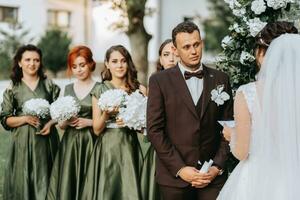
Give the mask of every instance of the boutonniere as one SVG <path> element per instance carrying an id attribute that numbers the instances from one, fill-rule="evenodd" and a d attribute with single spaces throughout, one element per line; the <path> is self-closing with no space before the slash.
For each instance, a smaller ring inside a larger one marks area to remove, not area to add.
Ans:
<path id="1" fill-rule="evenodd" d="M 222 90 L 224 90 L 224 85 L 218 85 L 216 88 L 211 91 L 211 100 L 213 101 L 218 105 L 216 106 L 223 105 L 225 101 L 229 100 L 230 98 L 229 94 Z"/>

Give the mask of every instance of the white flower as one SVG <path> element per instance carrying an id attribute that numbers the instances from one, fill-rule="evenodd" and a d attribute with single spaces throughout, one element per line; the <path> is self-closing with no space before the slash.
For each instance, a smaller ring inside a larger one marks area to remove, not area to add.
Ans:
<path id="1" fill-rule="evenodd" d="M 217 61 L 215 62 L 223 62 L 228 60 L 228 59 L 225 55 L 219 54 L 221 55 L 216 56 L 215 60 Z"/>
<path id="2" fill-rule="evenodd" d="M 249 53 L 244 51 L 242 51 L 240 58 L 240 63 L 245 64 L 246 64 L 246 60 L 247 61 L 251 62 L 255 60 L 255 57 Z"/>
<path id="3" fill-rule="evenodd" d="M 70 119 L 78 114 L 80 110 L 80 106 L 73 96 L 66 96 L 65 97 L 61 97 L 59 98 L 54 102 L 50 105 L 50 114 L 52 119 L 58 122 L 62 122 Z"/>
<path id="4" fill-rule="evenodd" d="M 218 85 L 216 88 L 211 91 L 211 100 L 215 102 L 217 105 L 217 106 L 225 104 L 223 103 L 231 98 L 230 97 L 224 90 L 223 92 L 224 88 L 224 85 Z"/>
<path id="5" fill-rule="evenodd" d="M 24 115 L 30 115 L 35 116 L 39 118 L 46 118 L 49 114 L 49 109 L 50 105 L 48 101 L 44 99 L 40 98 L 35 98 L 27 101 L 23 104 L 23 106 L 22 110 Z"/>
<path id="6" fill-rule="evenodd" d="M 247 23 L 251 36 L 255 37 L 266 25 L 267 24 L 266 22 L 262 22 L 259 18 L 253 18 L 255 19 L 250 19 Z"/>
<path id="7" fill-rule="evenodd" d="M 276 10 L 280 8 L 285 8 L 287 5 L 288 1 L 286 0 L 267 0 L 267 3 L 268 7 L 272 7 L 275 11 Z"/>
<path id="8" fill-rule="evenodd" d="M 117 107 L 121 107 L 122 106 L 122 102 L 124 102 L 125 98 L 127 95 L 127 94 L 124 90 L 120 89 L 113 89 L 105 91 L 103 94 L 102 93 L 99 99 L 98 104 L 102 111 L 103 110 L 107 110 L 111 111 L 115 108 Z"/>
<path id="9" fill-rule="evenodd" d="M 227 3 L 232 10 L 236 8 L 240 8 L 242 5 L 236 0 L 224 0 L 225 2 L 226 3 Z"/>
<path id="10" fill-rule="evenodd" d="M 222 48 L 225 49 L 228 45 L 229 47 L 232 42 L 232 37 L 227 35 L 227 36 L 224 37 L 221 43 Z"/>
<path id="11" fill-rule="evenodd" d="M 233 14 L 238 17 L 241 17 L 245 15 L 246 13 L 246 9 L 244 8 L 240 8 L 242 9 L 233 9 Z"/>
<path id="12" fill-rule="evenodd" d="M 245 31 L 245 29 L 237 23 L 235 23 L 229 27 L 229 30 L 232 31 L 233 30 L 238 33 L 244 33 Z"/>
<path id="13" fill-rule="evenodd" d="M 265 12 L 266 8 L 266 6 L 264 0 L 256 0 L 254 1 L 253 1 L 251 5 L 251 9 L 256 15 L 260 15 L 261 13 Z"/>
<path id="14" fill-rule="evenodd" d="M 125 106 L 120 108 L 119 113 L 117 117 L 122 119 L 125 125 L 126 126 L 131 129 L 137 130 L 141 130 L 146 127 L 146 116 L 147 102 L 147 98 L 142 95 L 137 89 L 135 92 L 130 95 L 126 96 L 124 104 Z"/>

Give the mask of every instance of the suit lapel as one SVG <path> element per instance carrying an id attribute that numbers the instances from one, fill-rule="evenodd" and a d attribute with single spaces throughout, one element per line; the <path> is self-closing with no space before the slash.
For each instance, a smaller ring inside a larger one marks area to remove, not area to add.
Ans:
<path id="1" fill-rule="evenodd" d="M 202 97 L 203 96 L 202 102 L 202 106 L 200 118 L 201 120 L 205 112 L 209 102 L 211 99 L 211 92 L 214 88 L 214 82 L 215 78 L 213 74 L 211 74 L 207 67 L 203 65 L 204 74 L 203 87 Z"/>
<path id="2" fill-rule="evenodd" d="M 183 101 L 188 108 L 195 116 L 195 117 L 199 118 L 199 116 L 197 114 L 195 106 L 193 100 L 186 83 L 180 70 L 178 65 L 176 65 L 172 71 L 173 72 L 169 75 L 172 77 L 170 77 L 178 93 L 178 97 L 183 99 Z"/>

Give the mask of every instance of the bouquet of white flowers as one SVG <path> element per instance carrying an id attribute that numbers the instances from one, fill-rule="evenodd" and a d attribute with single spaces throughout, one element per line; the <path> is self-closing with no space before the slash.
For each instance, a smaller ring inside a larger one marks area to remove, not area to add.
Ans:
<path id="1" fill-rule="evenodd" d="M 122 107 L 123 103 L 124 103 L 125 99 L 128 95 L 124 90 L 118 89 L 112 89 L 106 91 L 102 94 L 101 95 L 98 101 L 98 104 L 101 109 L 101 110 L 105 110 L 112 111 L 114 108 L 119 107 L 119 108 Z"/>
<path id="2" fill-rule="evenodd" d="M 124 104 L 125 106 L 120 108 L 119 115 L 118 113 L 118 118 L 121 118 L 126 126 L 132 129 L 141 131 L 142 129 L 146 127 L 146 115 L 147 101 L 147 97 L 144 97 L 137 89 L 135 92 L 130 95 L 126 96 L 126 98 Z"/>
<path id="3" fill-rule="evenodd" d="M 44 99 L 40 98 L 34 98 L 25 102 L 23 105 L 22 112 L 23 110 L 24 115 L 28 115 L 35 116 L 39 118 L 44 119 L 48 116 L 49 116 L 49 109 L 50 105 L 48 101 Z"/>
<path id="4" fill-rule="evenodd" d="M 80 106 L 73 96 L 66 96 L 65 97 L 61 97 L 51 104 L 50 109 L 50 114 L 52 119 L 58 122 L 62 122 L 70 119 L 78 114 L 80 110 Z"/>

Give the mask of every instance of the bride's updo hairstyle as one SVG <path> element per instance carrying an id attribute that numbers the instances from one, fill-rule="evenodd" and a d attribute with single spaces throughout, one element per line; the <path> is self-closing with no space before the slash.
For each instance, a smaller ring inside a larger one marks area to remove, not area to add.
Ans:
<path id="1" fill-rule="evenodd" d="M 270 44 L 273 40 L 281 35 L 286 33 L 297 34 L 298 32 L 297 28 L 295 27 L 293 23 L 284 21 L 280 21 L 276 22 L 268 23 L 258 34 L 255 38 L 256 48 L 266 51 Z"/>
<path id="2" fill-rule="evenodd" d="M 294 23 L 283 21 L 279 21 L 277 22 L 273 22 L 269 23 L 259 32 L 255 38 L 255 47 L 254 52 L 255 50 L 256 64 L 257 62 L 256 68 L 256 72 L 260 71 L 260 67 L 266 52 L 272 41 L 281 35 L 284 34 L 288 33 L 293 34 L 297 34 L 298 32 L 297 28 L 292 24 Z"/>

